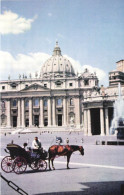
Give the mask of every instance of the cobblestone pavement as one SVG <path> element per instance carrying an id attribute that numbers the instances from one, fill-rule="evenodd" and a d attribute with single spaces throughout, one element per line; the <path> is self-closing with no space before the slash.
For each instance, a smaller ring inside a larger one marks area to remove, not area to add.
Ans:
<path id="1" fill-rule="evenodd" d="M 105 137 L 97 136 L 83 136 L 81 132 L 78 133 L 74 132 L 70 134 L 68 132 L 53 133 L 29 134 L 1 135 L 1 161 L 3 156 L 7 155 L 4 150 L 7 144 L 11 142 L 12 140 L 17 144 L 22 146 L 24 142 L 28 140 L 30 146 L 35 135 L 37 135 L 41 141 L 43 146 L 47 150 L 53 144 L 55 144 L 56 136 L 62 137 L 64 144 L 67 137 L 69 138 L 69 144 L 83 145 L 85 152 L 84 156 L 79 155 L 79 152 L 75 152 L 72 156 L 70 162 L 70 168 L 68 171 L 66 168 L 66 158 L 64 157 L 56 158 L 54 163 L 56 170 L 54 171 L 50 171 L 48 170 L 43 172 L 39 171 L 35 172 L 28 167 L 27 171 L 23 174 L 17 175 L 14 173 L 10 173 L 8 174 L 1 171 L 3 176 L 17 185 L 31 195 L 38 195 L 42 194 L 55 195 L 59 194 L 74 195 L 109 195 L 115 195 L 124 194 L 120 192 L 122 192 L 124 187 L 124 146 L 116 146 L 100 145 L 96 145 L 96 141 L 103 140 L 116 140 L 116 136 L 109 136 Z M 19 194 L 10 188 L 4 180 L 1 180 L 1 195 L 14 195 Z M 81 142 L 83 137 L 83 143 Z"/>

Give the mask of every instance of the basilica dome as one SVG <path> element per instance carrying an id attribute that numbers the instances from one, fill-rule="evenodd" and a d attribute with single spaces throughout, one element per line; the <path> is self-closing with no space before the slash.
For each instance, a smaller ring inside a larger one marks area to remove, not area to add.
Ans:
<path id="1" fill-rule="evenodd" d="M 62 77 L 69 76 L 74 76 L 75 74 L 73 67 L 71 63 L 66 57 L 62 56 L 60 47 L 58 46 L 58 42 L 56 42 L 56 45 L 53 51 L 53 53 L 52 57 L 49 58 L 42 66 L 41 70 L 41 74 L 43 77 L 54 76 L 58 76 Z"/>

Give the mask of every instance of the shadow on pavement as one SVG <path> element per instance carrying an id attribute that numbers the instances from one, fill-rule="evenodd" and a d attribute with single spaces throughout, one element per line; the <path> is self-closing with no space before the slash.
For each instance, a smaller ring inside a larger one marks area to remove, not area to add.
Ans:
<path id="1" fill-rule="evenodd" d="M 74 169 L 81 169 L 79 168 L 68 168 L 70 169 L 64 168 L 58 168 L 52 171 L 61 171 L 59 170 L 63 171 L 61 170 L 67 170 L 68 171 Z"/>
<path id="2" fill-rule="evenodd" d="M 26 174 L 35 173 L 42 172 L 46 172 L 57 171 L 61 171 L 68 170 L 69 172 L 69 170 L 82 169 L 80 167 L 78 168 L 69 168 L 71 169 L 63 168 L 59 168 L 58 170 L 58 168 L 54 170 L 53 169 L 49 170 L 50 169 L 44 170 L 25 170 L 27 171 L 22 174 Z M 89 167 L 84 167 L 87 168 L 91 168 Z"/>
<path id="3" fill-rule="evenodd" d="M 41 172 L 49 172 L 51 170 L 27 170 L 23 173 L 21 174 L 25 174 L 36 173 Z"/>
<path id="4" fill-rule="evenodd" d="M 114 182 L 94 182 L 82 183 L 78 183 L 81 184 L 83 186 L 81 190 L 82 191 L 75 191 L 59 192 L 44 193 L 34 194 L 35 195 L 124 195 L 124 181 L 116 181 Z"/>

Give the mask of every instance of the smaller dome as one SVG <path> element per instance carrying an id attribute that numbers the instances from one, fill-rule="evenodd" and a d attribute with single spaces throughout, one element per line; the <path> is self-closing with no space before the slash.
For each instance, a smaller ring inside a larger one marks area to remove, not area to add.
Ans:
<path id="1" fill-rule="evenodd" d="M 70 61 L 66 58 L 62 56 L 60 47 L 58 46 L 58 42 L 56 42 L 56 45 L 53 51 L 53 53 L 52 57 L 47 60 L 42 66 L 41 71 L 41 75 L 43 76 L 47 76 L 51 75 L 58 76 L 60 75 L 61 77 L 68 76 L 74 76 L 75 74 L 73 67 Z"/>

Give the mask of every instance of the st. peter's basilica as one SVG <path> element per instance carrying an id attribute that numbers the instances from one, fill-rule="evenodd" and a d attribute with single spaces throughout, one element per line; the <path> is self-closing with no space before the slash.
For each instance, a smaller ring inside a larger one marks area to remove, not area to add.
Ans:
<path id="1" fill-rule="evenodd" d="M 11 130 L 21 128 L 26 128 L 37 129 L 37 131 L 48 129 L 52 131 L 56 130 L 66 131 L 70 129 L 77 131 L 83 131 L 84 135 L 109 135 L 109 131 L 111 123 L 113 116 L 113 107 L 114 103 L 118 96 L 118 83 L 122 84 L 121 85 L 121 94 L 124 99 L 124 60 L 121 60 L 116 63 L 116 70 L 110 72 L 108 76 L 109 76 L 109 86 L 105 88 L 104 86 L 99 87 L 99 81 L 96 73 L 92 73 L 87 69 L 79 75 L 75 73 L 73 66 L 70 61 L 61 54 L 61 50 L 57 42 L 52 55 L 41 67 L 40 77 L 35 76 L 35 78 L 29 77 L 20 77 L 16 80 L 12 80 L 9 78 L 5 81 L 0 81 L 1 103 L 0 115 L 1 117 L 1 130 L 3 131 L 7 129 Z"/>

